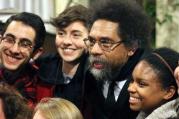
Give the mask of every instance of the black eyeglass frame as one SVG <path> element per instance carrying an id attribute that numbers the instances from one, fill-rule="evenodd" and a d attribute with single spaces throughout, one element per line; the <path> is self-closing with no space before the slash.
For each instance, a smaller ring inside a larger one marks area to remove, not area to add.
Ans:
<path id="1" fill-rule="evenodd" d="M 33 49 L 33 44 L 32 43 L 28 41 L 29 42 L 26 41 L 23 45 L 23 41 L 19 41 L 18 43 L 18 47 L 20 47 L 28 49 L 31 48 L 29 49 Z M 2 37 L 4 36 L 0 36 L 0 41 L 2 42 L 3 41 L 12 45 L 14 45 L 16 42 L 16 40 L 14 39 L 9 40 L 8 37 L 9 36 Z"/>
<path id="2" fill-rule="evenodd" d="M 119 40 L 121 41 L 114 42 L 110 40 L 107 41 L 109 42 L 102 44 L 101 40 L 93 40 L 93 42 L 91 42 L 89 38 L 87 38 L 83 39 L 83 40 L 88 49 L 91 49 L 96 43 L 97 42 L 101 49 L 108 52 L 113 50 L 119 45 L 123 43 L 125 41 Z M 106 46 L 104 45 L 107 44 Z"/>

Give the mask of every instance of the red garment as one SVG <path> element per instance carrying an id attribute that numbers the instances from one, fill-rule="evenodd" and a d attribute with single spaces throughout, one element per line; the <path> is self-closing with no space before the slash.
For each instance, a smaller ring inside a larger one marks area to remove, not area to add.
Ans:
<path id="1" fill-rule="evenodd" d="M 37 100 L 38 103 L 42 98 L 47 97 L 53 97 L 54 91 L 55 86 L 49 85 L 51 84 L 44 83 L 40 82 L 42 83 L 38 83 L 36 88 L 37 92 L 36 98 Z"/>
<path id="2" fill-rule="evenodd" d="M 35 68 L 30 64 L 24 68 L 20 71 L 14 73 L 5 71 L 2 67 L 0 70 L 0 76 L 1 82 L 5 82 L 12 86 L 19 91 L 21 95 L 27 99 L 29 107 L 30 107 L 34 108 L 38 101 L 39 101 L 44 97 L 52 97 L 53 95 L 53 87 L 52 85 L 44 84 L 37 78 L 37 69 Z"/>

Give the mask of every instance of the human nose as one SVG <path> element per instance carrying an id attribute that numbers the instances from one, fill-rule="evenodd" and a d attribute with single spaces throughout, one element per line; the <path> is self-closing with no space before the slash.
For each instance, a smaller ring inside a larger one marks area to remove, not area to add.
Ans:
<path id="1" fill-rule="evenodd" d="M 66 44 L 71 44 L 73 40 L 71 36 L 70 35 L 66 35 L 63 40 L 63 43 Z"/>
<path id="2" fill-rule="evenodd" d="M 129 84 L 128 91 L 130 93 L 134 93 L 136 91 L 136 87 L 134 82 L 132 82 Z"/>
<path id="3" fill-rule="evenodd" d="M 12 44 L 11 48 L 10 46 L 10 51 L 13 52 L 19 52 L 20 51 L 20 47 L 18 42 L 14 42 L 16 43 Z"/>
<path id="4" fill-rule="evenodd" d="M 93 54 L 102 54 L 103 51 L 102 50 L 100 46 L 98 41 L 97 40 L 91 48 L 90 53 Z"/>

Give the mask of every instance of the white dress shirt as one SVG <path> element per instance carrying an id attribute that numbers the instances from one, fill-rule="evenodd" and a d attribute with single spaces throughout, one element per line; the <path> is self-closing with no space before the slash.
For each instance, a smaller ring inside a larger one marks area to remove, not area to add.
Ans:
<path id="1" fill-rule="evenodd" d="M 114 88 L 114 94 L 116 102 L 117 100 L 122 88 L 123 88 L 124 85 L 127 80 L 122 80 L 124 81 L 116 81 L 117 86 L 116 84 Z M 103 94 L 106 99 L 107 97 L 107 96 L 109 85 L 111 82 L 112 81 L 105 81 L 103 85 L 103 89 L 101 90 L 103 90 Z"/>

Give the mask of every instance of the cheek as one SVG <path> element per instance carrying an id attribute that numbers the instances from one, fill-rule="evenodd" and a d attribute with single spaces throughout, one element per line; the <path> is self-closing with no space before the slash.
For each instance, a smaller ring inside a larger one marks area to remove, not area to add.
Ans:
<path id="1" fill-rule="evenodd" d="M 3 45 L 0 45 L 0 51 L 2 51 L 6 49 L 8 49 L 8 47 Z"/>
<path id="2" fill-rule="evenodd" d="M 23 53 L 27 58 L 26 59 L 32 58 L 31 57 L 33 54 L 33 50 L 28 51 Z"/>
<path id="3" fill-rule="evenodd" d="M 56 46 L 58 46 L 62 43 L 63 39 L 58 37 L 57 35 L 55 41 Z"/>
<path id="4" fill-rule="evenodd" d="M 0 45 L 0 50 L 1 50 L 3 46 L 1 42 Z"/>
<path id="5" fill-rule="evenodd" d="M 162 97 L 160 96 L 163 96 L 157 93 L 157 94 L 155 93 L 159 91 L 152 91 L 152 88 L 151 90 L 147 90 L 144 92 L 145 91 L 141 92 L 141 95 L 143 99 L 142 103 L 143 107 L 147 109 L 151 109 L 155 107 L 161 103 L 162 101 Z"/>
<path id="6" fill-rule="evenodd" d="M 81 48 L 87 49 L 85 44 L 83 40 L 82 41 L 74 42 L 74 43 L 76 47 Z"/>
<path id="7" fill-rule="evenodd" d="M 127 59 L 126 55 L 122 54 L 119 54 L 119 51 L 118 53 L 108 54 L 110 55 L 106 54 L 106 55 L 108 62 L 109 62 L 115 66 L 117 66 L 120 65 L 118 66 L 125 64 L 126 63 L 128 58 Z"/>
<path id="8" fill-rule="evenodd" d="M 22 61 L 21 59 L 21 64 L 20 65 L 24 64 L 25 63 L 29 62 L 29 61 L 32 56 L 32 52 L 25 52 L 27 53 L 22 53 L 23 57 Z"/>
<path id="9" fill-rule="evenodd" d="M 155 96 L 155 92 L 158 90 L 153 90 L 153 88 L 151 87 L 147 87 L 143 88 L 138 88 L 138 92 L 141 97 L 146 100 L 151 100 L 153 96 L 154 98 Z"/>

